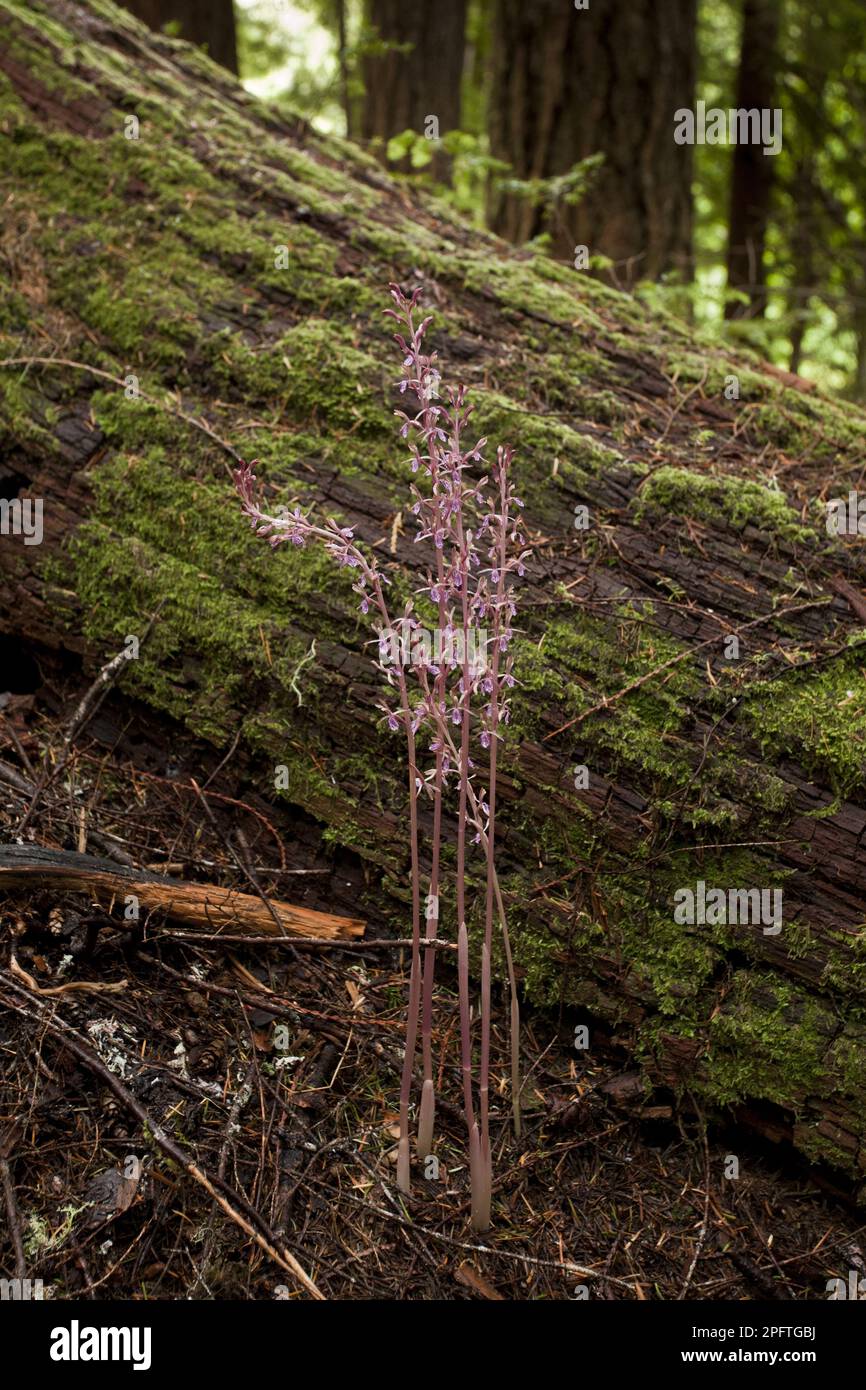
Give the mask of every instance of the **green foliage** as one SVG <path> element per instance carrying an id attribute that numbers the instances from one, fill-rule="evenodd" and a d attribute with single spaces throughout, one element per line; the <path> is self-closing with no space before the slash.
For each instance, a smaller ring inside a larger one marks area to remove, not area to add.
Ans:
<path id="1" fill-rule="evenodd" d="M 339 81 L 339 57 L 336 36 L 336 6 L 333 0 L 240 0 L 236 5 L 239 68 L 245 83 L 258 94 L 301 112 L 326 130 L 343 133 L 345 129 Z"/>
<path id="2" fill-rule="evenodd" d="M 725 306 L 746 298 L 725 284 L 732 149 L 707 145 L 694 148 L 694 277 L 673 276 L 638 291 L 653 308 L 671 311 L 720 338 L 859 400 L 866 398 L 866 199 L 862 177 L 866 148 L 862 95 L 866 85 L 866 15 L 861 0 L 839 0 L 826 10 L 817 10 L 810 0 L 786 0 L 780 29 L 776 104 L 783 109 L 783 149 L 773 160 L 774 189 L 766 251 L 768 302 L 765 314 L 725 321 Z M 300 110 L 325 129 L 342 133 L 346 128 L 345 99 L 356 118 L 363 100 L 362 61 L 387 47 L 369 24 L 364 0 L 241 0 L 238 7 L 240 68 L 254 90 Z M 435 192 L 476 223 L 483 224 L 490 181 L 554 215 L 557 207 L 578 203 L 590 186 L 602 156 L 594 155 L 555 177 L 521 178 L 490 154 L 487 136 L 492 12 L 488 0 L 471 0 L 468 10 L 461 129 L 443 133 L 438 146 L 450 155 L 448 184 L 435 184 Z M 698 11 L 699 95 L 710 108 L 735 106 L 742 19 L 742 0 L 701 0 Z M 387 160 L 411 171 L 405 176 L 430 186 L 434 146 L 421 131 L 404 130 L 387 141 Z M 544 231 L 531 245 L 538 254 L 548 254 L 551 240 Z M 341 56 L 338 17 L 342 9 L 345 45 Z M 594 255 L 590 268 L 604 271 L 605 258 Z"/>
<path id="3" fill-rule="evenodd" d="M 765 316 L 723 322 L 724 305 L 744 299 L 740 291 L 727 289 L 725 272 L 732 150 L 708 145 L 695 147 L 695 277 L 693 286 L 663 285 L 647 293 L 649 303 L 663 303 L 737 344 L 750 347 L 778 365 L 817 379 L 823 386 L 863 400 L 866 395 L 866 202 L 862 174 L 866 150 L 862 95 L 866 82 L 866 14 L 859 0 L 841 0 L 828 9 L 818 9 L 808 0 L 786 0 L 780 26 L 776 104 L 783 110 L 783 144 L 773 163 L 774 187 L 766 253 L 768 304 Z M 734 107 L 742 9 L 740 0 L 702 0 L 699 9 L 699 95 L 709 107 Z"/>
<path id="4" fill-rule="evenodd" d="M 572 206 L 581 201 L 604 162 L 604 155 L 597 154 L 580 161 L 563 174 L 554 177 L 523 179 L 512 177 L 502 178 L 497 182 L 501 191 L 525 200 L 535 207 L 543 207 L 549 215 L 560 204 Z"/>

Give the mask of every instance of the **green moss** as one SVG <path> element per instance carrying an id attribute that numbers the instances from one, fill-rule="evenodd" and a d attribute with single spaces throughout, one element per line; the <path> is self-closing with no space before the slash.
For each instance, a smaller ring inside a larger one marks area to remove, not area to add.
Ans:
<path id="1" fill-rule="evenodd" d="M 116 527 L 125 537 L 140 541 L 150 554 L 169 557 L 183 565 L 193 583 L 196 575 L 215 582 L 224 601 L 231 602 L 233 593 L 256 604 L 255 624 L 263 622 L 268 632 L 314 609 L 322 635 L 344 636 L 358 621 L 349 577 L 337 571 L 333 561 L 319 549 L 284 546 L 272 553 L 255 537 L 243 519 L 229 481 L 196 476 L 194 461 L 179 469 L 157 446 L 142 457 L 117 455 L 95 477 L 95 518 L 108 534 Z M 116 400 L 113 418 L 127 417 L 139 424 L 140 402 Z M 78 574 L 81 583 L 88 583 L 87 561 L 97 558 L 89 546 L 82 553 Z M 291 486 L 291 476 L 284 474 L 280 484 Z M 227 662 L 236 646 L 225 649 Z M 285 493 L 287 503 L 298 491 Z M 105 422 L 110 433 L 117 427 Z"/>
<path id="2" fill-rule="evenodd" d="M 837 992 L 842 998 L 859 1000 L 861 1004 L 866 1004 L 866 962 L 860 957 L 856 948 L 852 950 L 850 940 L 846 939 L 844 950 L 832 948 L 828 952 L 825 966 L 821 976 L 821 984 Z"/>
<path id="3" fill-rule="evenodd" d="M 499 391 L 475 391 L 474 428 L 494 444 L 509 443 L 516 449 L 514 475 L 520 496 L 535 515 L 560 527 L 572 509 L 574 496 L 591 497 L 592 484 L 607 471 L 625 468 L 621 455 L 588 434 L 581 432 L 560 417 L 535 414 Z"/>
<path id="4" fill-rule="evenodd" d="M 58 447 L 51 431 L 48 427 L 49 413 L 28 381 L 25 369 L 17 369 L 15 376 L 8 371 L 4 374 L 3 389 L 0 393 L 0 443 L 6 448 L 24 445 L 38 451 L 56 454 Z"/>
<path id="5" fill-rule="evenodd" d="M 827 780 L 841 797 L 862 785 L 866 763 L 866 696 L 864 692 L 863 669 L 866 637 L 865 633 L 851 638 L 860 644 L 850 655 L 796 677 L 774 682 L 755 681 L 743 704 L 743 713 L 765 756 L 796 757 L 810 773 Z"/>
<path id="6" fill-rule="evenodd" d="M 239 334 L 227 331 L 212 336 L 206 348 L 215 378 L 224 390 L 252 402 L 261 401 L 278 405 L 282 416 L 296 424 L 328 425 L 331 435 L 349 431 L 359 444 L 368 437 L 394 436 L 393 417 L 383 405 L 382 372 L 375 358 L 355 346 L 355 336 L 350 327 L 321 318 L 308 318 L 281 336 L 275 343 L 253 350 Z"/>
<path id="7" fill-rule="evenodd" d="M 724 1006 L 710 1021 L 706 1068 L 708 1076 L 699 1088 L 718 1104 L 730 1104 L 750 1098 L 764 1099 L 789 1109 L 798 1097 L 801 1103 L 808 1095 L 822 1096 L 830 1082 L 828 1048 L 836 1029 L 835 1019 L 804 993 L 788 983 L 761 978 L 754 973 L 738 972 L 733 978 Z"/>
<path id="8" fill-rule="evenodd" d="M 679 391 L 698 384 L 704 396 L 724 400 L 724 393 L 730 379 L 735 376 L 739 392 L 738 400 L 729 402 L 732 411 L 747 404 L 763 401 L 777 391 L 777 385 L 772 378 L 749 367 L 742 357 L 735 361 L 719 353 L 712 344 L 707 343 L 707 351 L 699 353 L 679 348 L 666 359 L 666 372 L 675 382 Z"/>
<path id="9" fill-rule="evenodd" d="M 549 351 L 535 362 L 530 359 L 526 366 L 524 385 L 543 409 L 553 412 L 564 410 L 577 418 L 587 413 L 586 406 L 592 395 L 581 391 L 582 383 L 596 381 L 603 373 L 603 367 L 596 355 L 578 350 L 570 352 Z M 622 418 L 622 408 L 616 397 L 612 396 L 616 418 Z"/>
<path id="10" fill-rule="evenodd" d="M 612 425 L 627 419 L 629 415 L 628 409 L 611 389 L 582 393 L 579 400 L 578 410 L 585 418 L 600 423 Z"/>
<path id="11" fill-rule="evenodd" d="M 671 911 L 648 911 L 635 900 L 635 885 L 633 879 L 625 881 L 632 901 L 623 917 L 621 947 L 623 959 L 638 979 L 661 1019 L 676 1018 L 680 1029 L 687 1028 L 690 1020 L 693 1029 L 697 1027 L 702 999 L 707 985 L 722 957 L 703 929 L 684 927 L 674 922 Z"/>
<path id="12" fill-rule="evenodd" d="M 782 493 L 749 479 L 701 474 L 684 468 L 663 466 L 654 470 L 647 478 L 632 506 L 636 522 L 649 515 L 666 514 L 691 517 L 712 524 L 720 524 L 740 531 L 749 524 L 791 543 L 816 541 L 815 531 L 802 525 Z"/>
<path id="13" fill-rule="evenodd" d="M 163 602 L 165 618 L 155 628 L 138 661 L 130 661 L 124 671 L 123 685 L 139 698 L 185 722 L 197 735 L 219 742 L 232 739 L 238 712 L 249 695 L 250 671 L 264 677 L 268 659 L 255 613 L 241 613 L 216 579 L 131 537 L 119 542 L 101 522 L 90 522 L 78 531 L 74 545 L 76 584 L 85 615 L 84 636 L 99 648 L 121 647 L 128 634 L 141 635 L 148 616 Z M 112 606 L 106 605 L 104 595 L 112 593 Z"/>
<path id="14" fill-rule="evenodd" d="M 760 407 L 754 412 L 750 423 L 752 427 L 788 453 L 814 459 L 832 459 L 841 448 L 862 448 L 866 432 L 862 419 L 843 402 L 828 402 L 818 395 L 806 395 L 799 391 L 784 389 L 770 402 Z"/>
<path id="15" fill-rule="evenodd" d="M 477 293 L 495 296 L 499 303 L 521 314 L 540 316 L 566 326 L 583 324 L 588 312 L 580 303 L 575 292 L 579 277 L 574 275 L 574 290 L 563 289 L 558 285 L 547 282 L 538 275 L 535 260 L 514 257 L 506 258 L 465 259 L 463 281 L 467 289 Z"/>
<path id="16" fill-rule="evenodd" d="M 543 730 L 540 711 L 561 707 L 564 718 L 573 718 L 678 655 L 682 649 L 634 609 L 625 608 L 608 623 L 592 617 L 576 606 L 566 617 L 551 617 L 539 642 L 521 644 L 515 669 L 519 681 L 514 702 L 513 725 L 521 737 L 537 737 Z M 684 661 L 655 681 L 649 681 L 618 703 L 616 721 L 600 715 L 581 723 L 579 742 L 604 747 L 606 752 L 620 756 L 621 764 L 653 771 L 673 771 L 677 760 L 674 745 L 663 743 L 662 736 L 674 733 L 688 716 L 687 698 L 698 693 L 699 684 Z"/>
<path id="17" fill-rule="evenodd" d="M 757 804 L 769 819 L 770 823 L 778 825 L 791 812 L 795 799 L 794 789 L 775 774 L 764 768 L 756 768 L 746 773 L 747 793 L 752 804 Z"/>
<path id="18" fill-rule="evenodd" d="M 119 296 L 115 285 L 103 284 L 89 294 L 81 311 L 115 351 L 125 355 L 129 361 L 168 362 L 185 360 L 187 346 L 194 340 L 197 318 L 191 307 L 185 320 L 177 305 L 160 291 L 161 282 L 158 276 L 139 271 L 131 274 L 131 294 Z M 160 327 L 157 335 L 152 334 L 157 322 Z"/>

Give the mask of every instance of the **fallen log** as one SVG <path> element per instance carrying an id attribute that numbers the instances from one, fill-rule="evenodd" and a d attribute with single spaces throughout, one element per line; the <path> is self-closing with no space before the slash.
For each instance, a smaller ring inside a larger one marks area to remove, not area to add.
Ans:
<path id="1" fill-rule="evenodd" d="M 267 903 L 254 896 L 208 884 L 180 881 L 161 875 L 124 868 L 109 860 L 70 851 L 49 849 L 31 845 L 0 845 L 0 892 L 24 887 L 31 891 L 43 887 L 89 894 L 93 900 L 110 909 L 134 896 L 140 911 L 155 912 L 187 925 L 207 929 L 211 941 L 223 929 L 258 935 L 278 936 L 280 930 L 268 907 L 273 909 L 285 934 L 327 940 L 352 939 L 363 935 L 366 925 L 361 919 L 349 918 L 297 907 L 269 897 Z M 121 912 L 116 919 L 118 926 L 135 927 L 140 917 L 124 918 Z"/>
<path id="2" fill-rule="evenodd" d="M 0 545 L 0 629 L 6 637 L 77 655 L 95 673 L 160 611 L 148 641 L 122 668 L 118 688 L 200 739 L 227 750 L 260 795 L 298 806 L 364 862 L 375 917 L 406 937 L 405 783 L 398 745 L 379 721 L 379 686 L 348 580 L 296 546 L 271 554 L 240 524 L 228 473 L 236 456 L 254 457 L 275 504 L 295 500 L 341 520 L 409 587 L 431 562 L 405 514 L 408 476 L 394 438 L 393 348 L 380 314 L 386 282 L 423 285 L 442 373 L 470 386 L 479 434 L 513 445 L 534 555 L 523 600 L 512 735 L 502 754 L 500 870 L 523 990 L 537 1004 L 578 1006 L 605 1020 L 651 1082 L 691 1092 L 704 1109 L 746 1105 L 756 1124 L 862 1179 L 866 1172 L 866 598 L 866 565 L 858 536 L 828 535 L 825 504 L 861 486 L 865 414 L 765 369 L 757 356 L 710 349 L 685 326 L 538 254 L 511 251 L 385 175 L 368 157 L 258 103 L 198 52 L 144 28 L 109 3 L 16 5 L 0 0 L 0 124 L 5 142 L 0 191 L 7 214 L 0 250 L 0 459 L 10 500 L 43 499 L 42 536 L 5 534 Z M 676 894 L 784 892 L 781 931 L 758 919 L 676 920 Z M 442 890 L 443 936 L 454 938 L 448 884 Z M 141 121 L 138 141 L 124 138 L 131 100 Z"/>

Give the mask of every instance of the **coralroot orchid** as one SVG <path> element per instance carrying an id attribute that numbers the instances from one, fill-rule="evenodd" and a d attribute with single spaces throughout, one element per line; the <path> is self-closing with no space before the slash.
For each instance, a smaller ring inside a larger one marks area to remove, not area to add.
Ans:
<path id="1" fill-rule="evenodd" d="M 489 1227 L 492 1189 L 489 1111 L 493 923 L 499 916 L 511 995 L 512 1091 L 515 1131 L 520 1132 L 519 1009 L 504 904 L 494 865 L 498 750 L 509 715 L 509 694 L 515 683 L 510 649 L 515 615 L 514 579 L 523 576 L 527 555 L 519 520 L 522 504 L 511 487 L 511 449 L 499 448 L 489 478 L 482 473 L 485 438 L 466 444 L 472 411 L 465 386 L 443 389 L 435 357 L 422 351 L 430 317 L 414 324 L 420 291 L 407 297 L 396 284 L 389 287 L 395 307 L 385 312 L 401 326 L 395 337 L 403 358 L 400 388 L 417 409 L 396 411 L 400 435 L 410 448 L 412 511 L 417 521 L 416 541 L 429 548 L 431 564 L 398 624 L 393 622 L 386 598 L 387 576 L 355 541 L 353 531 L 330 518 L 321 525 L 298 508 L 271 516 L 258 505 L 254 464 L 245 465 L 234 474 L 244 509 L 257 532 L 275 545 L 319 543 L 341 566 L 352 569 L 361 612 L 377 621 L 379 666 L 397 699 L 382 706 L 389 729 L 402 730 L 406 741 L 412 890 L 412 951 L 400 1107 L 397 1180 L 402 1191 L 410 1191 L 409 1113 L 420 1023 L 423 1076 L 418 1114 L 417 1153 L 423 1162 L 433 1150 L 435 1116 L 432 1044 L 434 966 L 442 875 L 443 809 L 449 793 L 456 800 L 457 828 L 455 889 L 461 1058 L 472 1193 L 472 1227 L 481 1232 Z M 477 1114 L 474 1099 L 466 871 L 472 844 L 479 845 L 487 863 L 481 964 L 480 1053 Z M 422 936 L 419 800 L 432 800 L 429 889 L 425 897 L 423 945 Z M 418 767 L 418 742 L 426 738 L 434 765 L 424 773 Z M 433 643 L 418 614 L 426 606 L 436 617 Z M 473 753 L 487 760 L 487 786 L 481 786 Z"/>

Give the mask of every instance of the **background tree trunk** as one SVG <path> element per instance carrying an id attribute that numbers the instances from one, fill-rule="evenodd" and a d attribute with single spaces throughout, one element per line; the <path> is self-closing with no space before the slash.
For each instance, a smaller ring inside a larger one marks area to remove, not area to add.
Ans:
<path id="1" fill-rule="evenodd" d="M 791 330 L 791 346 L 788 369 L 794 374 L 800 371 L 804 341 L 808 320 L 810 292 L 816 283 L 815 253 L 817 248 L 815 221 L 817 212 L 814 181 L 814 160 L 808 155 L 797 164 L 793 200 L 797 215 L 797 223 L 792 235 L 792 247 L 795 269 L 795 290 L 789 297 L 789 307 L 795 315 Z M 732 307 L 728 306 L 728 317 Z"/>
<path id="2" fill-rule="evenodd" d="M 729 288 L 746 290 L 750 303 L 730 302 L 726 304 L 726 318 L 755 317 L 763 314 L 766 307 L 765 247 L 774 173 L 774 156 L 765 155 L 761 144 L 742 143 L 734 146 L 730 204 L 727 271 Z M 777 72 L 777 44 L 782 0 L 744 0 L 740 61 L 735 105 L 739 109 L 770 110 L 774 108 Z"/>
<path id="3" fill-rule="evenodd" d="M 235 22 L 233 0 L 123 0 L 124 7 L 156 31 L 162 31 L 168 25 L 177 26 L 176 36 L 205 48 L 213 60 L 234 73 L 238 71 Z"/>
<path id="4" fill-rule="evenodd" d="M 367 0 L 367 21 L 382 42 L 391 45 L 385 53 L 368 55 L 363 59 L 362 72 L 365 89 L 361 133 L 364 140 L 386 140 L 409 129 L 423 135 L 429 117 L 436 117 L 440 136 L 460 127 L 462 78 L 464 62 L 467 0 L 437 0 L 436 5 L 407 5 L 404 0 Z M 450 162 L 442 150 L 435 151 L 431 172 L 440 180 L 448 179 Z"/>
<path id="5" fill-rule="evenodd" d="M 866 403 L 866 267 L 865 265 L 860 283 L 853 286 L 854 293 L 858 295 L 858 302 L 853 315 L 853 325 L 857 348 L 856 369 L 851 390 L 851 398 L 861 404 Z"/>
<path id="6" fill-rule="evenodd" d="M 338 53 L 338 62 L 340 78 L 340 97 L 345 117 L 347 138 L 354 138 L 355 130 L 354 105 L 350 89 L 350 78 L 347 48 L 346 0 L 334 0 L 334 15 L 336 22 Z"/>
<path id="7" fill-rule="evenodd" d="M 405 784 L 399 746 L 380 720 L 381 687 L 348 578 L 313 553 L 288 546 L 273 554 L 241 520 L 229 473 L 238 456 L 256 458 L 269 497 L 342 517 L 381 558 L 397 587 L 418 584 L 431 557 L 413 539 L 404 451 L 394 434 L 396 360 L 383 310 L 388 280 L 422 286 L 442 373 L 471 387 L 478 433 L 517 446 L 516 477 L 535 551 L 522 596 L 512 731 L 502 754 L 500 868 L 522 988 L 535 1004 L 582 1010 L 609 1026 L 652 1084 L 688 1089 L 704 1109 L 732 1107 L 759 1130 L 860 1177 L 866 1172 L 866 987 L 862 969 L 866 892 L 866 714 L 863 697 L 866 560 L 856 538 L 828 537 L 821 502 L 862 486 L 865 415 L 696 343 L 682 325 L 550 260 L 501 249 L 300 120 L 283 120 L 227 81 L 203 81 L 201 61 L 108 5 L 64 7 L 62 20 L 0 2 L 0 121 L 7 136 L 0 192 L 7 214 L 0 243 L 0 448 L 7 499 L 43 501 L 41 544 L 8 527 L 0 542 L 0 634 L 30 661 L 80 662 L 90 673 L 158 616 L 118 689 L 162 718 L 168 763 L 181 730 L 231 754 L 238 788 L 300 809 L 356 869 L 358 914 L 404 933 L 407 896 Z M 677 923 L 674 894 L 701 882 L 729 890 L 784 890 L 783 930 L 767 933 L 760 922 Z M 123 139 L 131 69 L 148 100 L 138 142 Z M 452 929 L 449 885 L 442 887 L 443 931 Z"/>
<path id="8" fill-rule="evenodd" d="M 691 276 L 691 147 L 674 144 L 674 111 L 693 105 L 696 69 L 695 0 L 633 0 L 627 5 L 598 0 L 581 12 L 556 0 L 539 0 L 529 7 L 518 0 L 495 0 L 490 128 L 491 154 L 509 163 L 520 179 L 548 178 L 601 151 L 606 163 L 590 192 L 577 207 L 559 206 L 549 227 L 542 210 L 513 195 L 492 190 L 488 221 L 494 230 L 519 244 L 545 230 L 552 232 L 555 254 L 572 263 L 576 244 L 614 260 L 616 281 L 627 287 L 640 278 L 655 279 L 671 269 Z"/>

